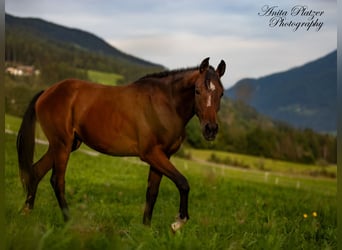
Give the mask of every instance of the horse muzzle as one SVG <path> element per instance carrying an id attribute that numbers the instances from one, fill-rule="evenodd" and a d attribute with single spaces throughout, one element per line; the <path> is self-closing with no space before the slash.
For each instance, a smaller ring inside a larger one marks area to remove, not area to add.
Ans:
<path id="1" fill-rule="evenodd" d="M 202 131 L 202 133 L 204 137 L 206 140 L 211 141 L 215 139 L 216 135 L 218 132 L 218 124 L 216 123 L 207 123 L 203 126 Z"/>

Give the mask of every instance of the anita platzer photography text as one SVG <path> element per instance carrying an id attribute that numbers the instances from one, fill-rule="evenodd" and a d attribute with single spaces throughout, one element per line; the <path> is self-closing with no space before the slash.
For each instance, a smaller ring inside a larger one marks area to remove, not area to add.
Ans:
<path id="1" fill-rule="evenodd" d="M 261 11 L 257 14 L 260 16 L 269 17 L 268 21 L 268 25 L 273 28 L 290 28 L 294 31 L 299 31 L 297 30 L 303 29 L 307 31 L 313 30 L 317 31 L 317 32 L 321 30 L 324 24 L 322 18 L 324 14 L 324 10 L 314 10 L 305 5 L 297 5 L 293 6 L 290 10 L 284 9 L 278 6 L 265 5 L 261 7 Z"/>

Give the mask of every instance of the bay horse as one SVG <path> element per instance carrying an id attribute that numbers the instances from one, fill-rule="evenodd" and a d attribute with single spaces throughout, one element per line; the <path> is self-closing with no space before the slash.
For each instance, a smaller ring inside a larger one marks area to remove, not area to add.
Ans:
<path id="1" fill-rule="evenodd" d="M 150 225 L 154 206 L 156 201 L 161 180 L 164 175 L 173 181 L 178 189 L 180 196 L 180 202 L 179 213 L 171 227 L 174 232 L 180 229 L 189 218 L 188 209 L 188 195 L 190 188 L 187 180 L 175 167 L 169 159 L 179 148 L 185 137 L 185 127 L 189 120 L 196 114 L 199 119 L 203 136 L 207 140 L 214 140 L 218 130 L 217 115 L 224 90 L 220 79 L 225 72 L 226 64 L 222 59 L 216 69 L 209 65 L 209 58 L 205 58 L 198 67 L 168 71 L 147 75 L 132 83 L 120 86 L 107 86 L 74 79 L 68 79 L 55 84 L 35 96 L 31 101 L 24 115 L 17 137 L 17 148 L 20 177 L 27 194 L 23 210 L 26 213 L 33 209 L 38 184 L 48 171 L 52 168 L 52 174 L 50 181 L 53 188 L 65 221 L 69 220 L 69 211 L 65 196 L 65 173 L 70 153 L 79 148 L 82 143 L 102 153 L 114 156 L 138 156 L 143 161 L 150 165 L 143 221 L 144 225 Z M 33 160 L 35 140 L 35 122 L 38 121 L 49 143 L 47 151 L 34 165 Z"/>

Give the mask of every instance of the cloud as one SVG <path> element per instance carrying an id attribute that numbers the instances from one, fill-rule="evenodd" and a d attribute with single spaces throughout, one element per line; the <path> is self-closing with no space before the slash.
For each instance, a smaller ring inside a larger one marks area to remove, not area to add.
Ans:
<path id="1" fill-rule="evenodd" d="M 292 37 L 287 40 L 274 41 L 267 39 L 246 39 L 236 36 L 218 36 L 204 37 L 200 35 L 184 33 L 180 34 L 142 36 L 112 40 L 111 43 L 119 48 L 152 61 L 162 62 L 172 69 L 181 67 L 194 66 L 200 63 L 203 58 L 211 56 L 211 64 L 215 67 L 222 58 L 227 62 L 227 73 L 223 78 L 223 84 L 227 87 L 232 85 L 242 78 L 247 77 L 260 77 L 264 75 L 286 70 L 295 66 L 298 66 L 312 60 L 331 52 L 333 48 L 336 48 L 336 39 L 331 39 L 334 34 L 328 34 L 321 36 L 316 33 L 306 34 L 305 39 L 300 35 L 293 32 Z"/>

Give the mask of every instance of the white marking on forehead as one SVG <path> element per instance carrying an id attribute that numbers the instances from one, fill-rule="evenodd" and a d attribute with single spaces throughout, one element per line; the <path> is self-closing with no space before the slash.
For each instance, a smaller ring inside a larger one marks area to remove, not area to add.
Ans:
<path id="1" fill-rule="evenodd" d="M 210 81 L 209 89 L 212 91 L 214 91 L 216 88 L 214 84 L 213 85 L 212 81 Z"/>
<path id="2" fill-rule="evenodd" d="M 211 95 L 209 95 L 207 101 L 207 105 L 205 106 L 210 107 L 211 107 Z"/>

